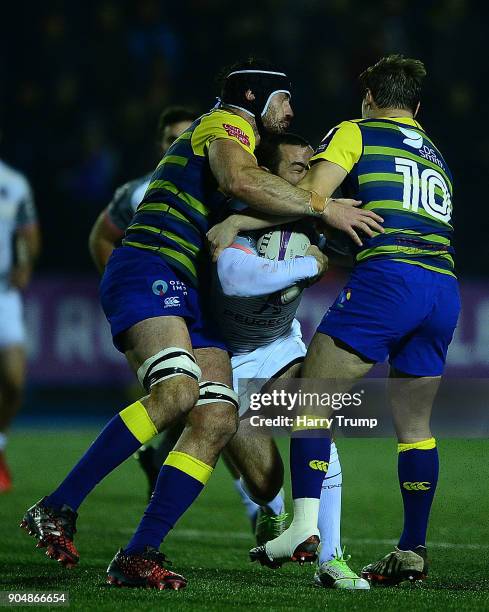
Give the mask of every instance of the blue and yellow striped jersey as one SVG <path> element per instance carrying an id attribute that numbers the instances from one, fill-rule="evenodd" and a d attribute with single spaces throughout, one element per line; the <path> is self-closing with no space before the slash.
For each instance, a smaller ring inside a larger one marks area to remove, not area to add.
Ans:
<path id="1" fill-rule="evenodd" d="M 191 284 L 197 285 L 200 272 L 206 268 L 207 255 L 205 241 L 208 229 L 222 211 L 228 196 L 221 192 L 209 166 L 208 151 L 209 144 L 215 139 L 229 139 L 235 141 L 249 153 L 254 154 L 255 136 L 251 125 L 243 118 L 233 113 L 220 109 L 215 109 L 196 120 L 172 145 L 158 165 L 152 176 L 144 197 L 126 231 L 122 245 L 145 249 L 158 254 L 173 268 L 182 273 Z"/>
<path id="2" fill-rule="evenodd" d="M 452 240 L 453 229 L 451 222 L 453 189 L 451 173 L 440 152 L 416 120 L 402 117 L 354 120 L 343 122 L 329 132 L 312 158 L 311 163 L 324 160 L 339 164 L 348 174 L 342 187 L 345 195 L 361 200 L 363 208 L 372 210 L 384 218 L 385 233 L 363 239 L 363 245 L 356 254 L 356 261 L 361 262 L 373 258 L 388 258 L 420 266 L 445 274 L 454 275 L 454 268 Z"/>

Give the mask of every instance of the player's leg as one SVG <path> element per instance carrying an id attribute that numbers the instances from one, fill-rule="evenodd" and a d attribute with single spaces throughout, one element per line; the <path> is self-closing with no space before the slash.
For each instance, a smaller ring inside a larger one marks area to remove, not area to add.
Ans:
<path id="1" fill-rule="evenodd" d="M 180 423 L 176 423 L 157 436 L 148 444 L 144 445 L 136 452 L 135 457 L 142 470 L 146 475 L 148 483 L 148 500 L 150 499 L 156 484 L 160 469 L 166 458 L 175 445 L 183 430 L 184 424 Z"/>
<path id="2" fill-rule="evenodd" d="M 243 485 L 239 471 L 233 464 L 231 459 L 227 453 L 227 447 L 223 451 L 222 456 L 223 462 L 233 481 L 233 484 L 236 491 L 245 510 L 247 516 L 251 524 L 252 530 L 254 532 L 256 524 L 256 520 L 259 509 L 259 505 L 254 502 L 250 497 Z"/>
<path id="3" fill-rule="evenodd" d="M 5 449 L 7 441 L 8 430 L 21 405 L 25 376 L 25 351 L 22 345 L 11 345 L 0 349 L 0 493 L 6 492 L 11 489 L 12 483 L 10 474 L 5 457 Z"/>
<path id="4" fill-rule="evenodd" d="M 188 413 L 186 425 L 174 448 L 169 454 L 160 471 L 152 497 L 137 530 L 124 551 L 128 555 L 140 555 L 148 548 L 157 549 L 168 533 L 201 492 L 210 477 L 222 449 L 237 430 L 237 398 L 231 388 L 231 371 L 229 359 L 226 352 L 218 348 L 196 349 L 195 354 L 204 379 L 201 383 L 200 396 L 194 408 Z"/>
<path id="5" fill-rule="evenodd" d="M 431 432 L 430 421 L 433 402 L 440 383 L 441 377 L 413 377 L 391 368 L 388 388 L 394 423 L 398 440 L 398 476 L 404 511 L 404 524 L 403 531 L 396 549 L 378 561 L 363 568 L 362 575 L 375 584 L 394 585 L 404 580 L 416 581 L 426 578 L 428 568 L 426 546 L 426 538 L 429 516 L 438 481 L 439 462 L 436 441 Z"/>
<path id="6" fill-rule="evenodd" d="M 21 295 L 17 290 L 9 289 L 0 292 L 0 492 L 7 492 L 11 487 L 11 478 L 5 456 L 5 449 L 7 441 L 8 429 L 14 417 L 21 405 L 25 374 L 25 355 L 24 351 L 25 333 L 23 318 Z"/>
<path id="7" fill-rule="evenodd" d="M 391 367 L 388 388 L 398 442 L 398 476 L 404 511 L 404 528 L 397 548 L 380 560 L 365 567 L 362 574 L 375 583 L 396 584 L 404 580 L 416 580 L 425 578 L 427 574 L 426 534 L 430 512 L 438 480 L 438 451 L 430 427 L 431 411 L 440 382 L 448 350 L 457 322 L 460 306 L 457 284 L 454 278 L 425 271 L 416 271 L 411 272 L 421 278 L 427 299 L 428 313 L 414 332 L 393 346 L 390 355 Z"/>
<path id="8" fill-rule="evenodd" d="M 355 590 L 369 590 L 369 584 L 366 580 L 359 577 L 348 565 L 349 556 L 345 558 L 343 549 L 341 545 L 341 517 L 342 485 L 343 481 L 341 465 L 338 451 L 335 442 L 332 442 L 331 447 L 330 459 L 327 472 L 322 485 L 318 523 L 321 541 L 321 546 L 318 565 L 314 577 L 314 583 L 319 587 Z"/>
<path id="9" fill-rule="evenodd" d="M 110 420 L 97 438 L 56 490 L 27 511 L 22 525 L 39 538 L 41 545 L 47 547 L 47 554 L 69 566 L 77 563 L 79 557 L 72 541 L 75 530 L 76 510 L 88 494 L 102 479 L 160 431 L 173 422 L 180 419 L 192 409 L 198 398 L 199 391 L 198 382 L 200 371 L 191 352 L 192 349 L 185 321 L 177 317 L 157 317 L 139 322 L 121 335 L 120 342 L 132 367 L 137 371 L 141 381 L 148 390 L 148 395 L 127 407 Z M 55 533 L 48 527 L 55 524 Z"/>
<path id="10" fill-rule="evenodd" d="M 291 525 L 284 533 L 264 546 L 251 551 L 250 556 L 267 565 L 276 567 L 289 560 L 314 560 L 319 543 L 318 519 L 321 490 L 325 472 L 330 458 L 331 439 L 329 430 L 312 428 L 292 433 L 290 444 L 290 467 L 294 515 Z M 303 379 L 327 379 L 327 392 L 332 393 L 347 392 L 355 382 L 363 377 L 373 367 L 373 361 L 352 350 L 349 346 L 321 332 L 321 325 L 310 343 L 301 373 Z M 317 469 L 320 465 L 326 466 L 325 470 Z M 326 417 L 330 414 L 325 412 L 322 416 Z"/>
<path id="11" fill-rule="evenodd" d="M 286 519 L 283 491 L 283 463 L 275 443 L 271 437 L 251 427 L 246 427 L 246 421 L 242 421 L 236 435 L 226 449 L 241 473 L 245 490 L 256 503 L 255 535 L 258 546 L 284 532 Z M 307 349 L 302 341 L 300 323 L 294 319 L 288 335 L 278 339 L 266 346 L 260 347 L 246 354 L 237 355 L 232 358 L 234 388 L 241 391 L 240 402 L 240 415 L 243 419 L 248 408 L 247 404 L 249 391 L 245 390 L 250 380 L 283 380 L 297 378 Z"/>
<path id="12" fill-rule="evenodd" d="M 307 378 L 324 380 L 325 390 L 330 393 L 340 393 L 348 391 L 355 382 L 362 378 L 376 362 L 385 360 L 389 353 L 389 343 L 401 334 L 399 327 L 410 329 L 419 324 L 419 316 L 405 296 L 406 288 L 402 272 L 392 271 L 389 266 L 390 262 L 375 262 L 363 264 L 354 269 L 348 283 L 323 318 L 308 349 L 301 376 Z M 317 547 L 318 539 L 317 522 L 322 481 L 324 476 L 318 466 L 327 466 L 330 452 L 329 432 L 317 431 L 299 432 L 291 437 L 290 467 L 294 502 L 294 518 L 290 527 L 277 539 L 266 544 L 266 559 L 272 557 L 281 561 L 295 557 L 294 552 L 305 540 L 310 542 L 309 550 Z"/>

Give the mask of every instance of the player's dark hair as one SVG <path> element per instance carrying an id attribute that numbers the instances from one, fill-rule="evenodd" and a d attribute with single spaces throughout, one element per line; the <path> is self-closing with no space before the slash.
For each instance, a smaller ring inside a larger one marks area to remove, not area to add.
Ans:
<path id="1" fill-rule="evenodd" d="M 162 140 L 165 128 L 170 125 L 183 121 L 193 121 L 198 117 L 198 113 L 195 110 L 188 107 L 180 106 L 170 106 L 161 112 L 158 122 L 157 131 L 157 136 L 158 142 Z"/>
<path id="2" fill-rule="evenodd" d="M 299 146 L 303 148 L 310 147 L 310 143 L 299 135 L 288 133 L 269 133 L 261 137 L 260 143 L 256 149 L 255 154 L 258 164 L 267 168 L 276 175 L 280 162 L 280 145 L 288 145 Z"/>
<path id="3" fill-rule="evenodd" d="M 382 58 L 374 65 L 367 68 L 359 77 L 360 84 L 365 91 L 369 89 L 376 104 L 380 108 L 396 108 L 409 110 L 414 112 L 419 101 L 422 81 L 426 74 L 426 70 L 422 61 L 410 58 L 406 58 L 402 55 L 394 54 Z"/>

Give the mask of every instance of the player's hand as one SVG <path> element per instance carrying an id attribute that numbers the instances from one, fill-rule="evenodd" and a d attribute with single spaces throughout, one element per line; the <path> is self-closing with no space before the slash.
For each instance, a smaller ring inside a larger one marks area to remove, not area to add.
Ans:
<path id="1" fill-rule="evenodd" d="M 12 270 L 10 274 L 10 284 L 11 286 L 20 290 L 24 290 L 27 286 L 31 278 L 32 268 L 28 265 L 16 265 Z"/>
<path id="2" fill-rule="evenodd" d="M 233 220 L 233 214 L 230 217 L 212 227 L 207 233 L 207 238 L 209 243 L 209 247 L 213 262 L 216 262 L 221 252 L 232 244 L 237 236 L 238 230 Z"/>
<path id="3" fill-rule="evenodd" d="M 357 232 L 362 232 L 369 237 L 373 237 L 377 233 L 384 233 L 384 228 L 379 224 L 384 222 L 384 219 L 372 211 L 357 208 L 362 204 L 359 200 L 345 199 L 332 199 L 328 203 L 324 212 L 321 217 L 325 223 L 348 234 L 353 241 L 359 246 L 362 246 L 362 241 Z"/>
<path id="4" fill-rule="evenodd" d="M 311 256 L 315 258 L 318 264 L 318 272 L 317 276 L 313 277 L 312 282 L 315 282 L 321 278 L 325 274 L 328 269 L 328 258 L 316 245 L 310 245 L 305 253 L 305 256 Z"/>

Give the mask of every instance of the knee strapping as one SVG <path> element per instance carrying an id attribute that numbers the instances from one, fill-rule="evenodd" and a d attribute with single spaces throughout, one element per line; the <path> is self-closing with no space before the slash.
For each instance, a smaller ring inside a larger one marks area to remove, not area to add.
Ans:
<path id="1" fill-rule="evenodd" d="M 199 383 L 199 397 L 196 406 L 214 403 L 220 403 L 224 402 L 232 404 L 239 411 L 239 401 L 237 393 L 231 388 L 223 383 L 208 381 L 203 382 Z"/>
<path id="2" fill-rule="evenodd" d="M 171 347 L 161 351 L 144 361 L 137 372 L 138 379 L 143 387 L 148 391 L 154 385 L 164 380 L 181 375 L 189 377 L 198 382 L 201 376 L 201 371 L 195 360 L 194 356 L 187 351 L 178 347 Z"/>

